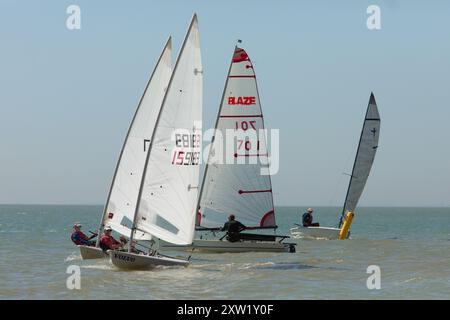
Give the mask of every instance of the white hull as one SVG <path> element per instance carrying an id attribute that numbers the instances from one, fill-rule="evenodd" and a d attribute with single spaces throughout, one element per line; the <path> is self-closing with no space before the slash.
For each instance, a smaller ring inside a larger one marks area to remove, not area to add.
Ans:
<path id="1" fill-rule="evenodd" d="M 325 227 L 308 227 L 298 226 L 290 229 L 292 238 L 297 238 L 321 239 L 338 240 L 341 229 L 337 228 Z"/>
<path id="2" fill-rule="evenodd" d="M 110 257 L 111 262 L 117 267 L 121 269 L 136 270 L 145 270 L 152 269 L 159 266 L 185 266 L 185 267 L 189 265 L 189 261 L 157 255 L 153 256 L 124 252 L 113 250 L 109 250 L 108 253 Z"/>
<path id="3" fill-rule="evenodd" d="M 249 252 L 291 252 L 291 250 L 295 250 L 294 244 L 276 242 L 260 241 L 248 241 L 230 242 L 226 240 L 202 240 L 198 239 L 193 241 L 193 245 L 176 245 L 161 241 L 159 247 L 165 250 L 190 251 L 199 252 L 224 253 Z"/>
<path id="4" fill-rule="evenodd" d="M 91 259 L 98 259 L 107 258 L 108 256 L 101 248 L 97 247 L 81 245 L 78 245 L 82 259 L 84 260 Z"/>

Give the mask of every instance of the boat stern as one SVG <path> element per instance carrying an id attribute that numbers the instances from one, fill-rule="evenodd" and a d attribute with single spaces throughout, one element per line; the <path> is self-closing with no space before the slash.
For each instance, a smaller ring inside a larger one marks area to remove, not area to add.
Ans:
<path id="1" fill-rule="evenodd" d="M 97 259 L 108 258 L 108 256 L 101 248 L 97 247 L 81 245 L 78 245 L 82 259 L 84 260 L 93 259 Z"/>

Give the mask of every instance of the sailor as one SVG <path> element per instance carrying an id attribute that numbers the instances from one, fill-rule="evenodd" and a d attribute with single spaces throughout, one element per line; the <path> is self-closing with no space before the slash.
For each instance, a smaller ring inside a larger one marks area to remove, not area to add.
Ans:
<path id="1" fill-rule="evenodd" d="M 308 227 L 313 226 L 317 227 L 321 225 L 318 223 L 313 223 L 313 216 L 312 214 L 314 210 L 312 208 L 308 208 L 306 212 L 303 214 L 302 219 L 302 223 L 304 227 Z"/>
<path id="2" fill-rule="evenodd" d="M 89 241 L 98 235 L 94 234 L 90 237 L 88 237 L 80 230 L 82 226 L 79 222 L 75 223 L 73 227 L 74 231 L 71 235 L 71 239 L 74 243 L 74 244 L 78 245 L 95 246 L 95 241 Z"/>
<path id="3" fill-rule="evenodd" d="M 123 237 L 120 238 L 121 242 L 117 241 L 111 234 L 112 229 L 109 225 L 104 228 L 104 234 L 101 236 L 100 241 L 100 246 L 103 251 L 118 249 L 123 247 L 126 243 L 126 239 Z"/>
<path id="4" fill-rule="evenodd" d="M 236 242 L 240 240 L 239 234 L 241 231 L 246 229 L 245 225 L 244 225 L 240 222 L 236 220 L 235 219 L 235 215 L 231 214 L 230 215 L 228 219 L 228 220 L 224 225 L 221 230 L 222 231 L 227 231 L 227 240 L 231 242 Z"/>

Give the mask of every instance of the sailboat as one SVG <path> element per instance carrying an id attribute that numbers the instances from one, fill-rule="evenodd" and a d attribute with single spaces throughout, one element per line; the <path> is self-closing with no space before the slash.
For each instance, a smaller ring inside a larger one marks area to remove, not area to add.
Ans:
<path id="1" fill-rule="evenodd" d="M 148 147 L 134 215 L 132 222 L 130 240 L 127 252 L 116 250 L 108 250 L 111 261 L 116 267 L 127 269 L 149 269 L 159 266 L 185 266 L 189 265 L 189 260 L 169 257 L 153 251 L 148 254 L 140 254 L 134 251 L 133 244 L 136 239 L 135 235 L 141 233 L 148 234 L 155 238 L 172 244 L 183 245 L 192 243 L 194 235 L 197 202 L 198 196 L 200 150 L 201 138 L 202 100 L 202 87 L 203 79 L 198 24 L 196 14 L 192 19 L 168 84 Z"/>
<path id="2" fill-rule="evenodd" d="M 162 102 L 172 71 L 172 64 L 171 60 L 172 46 L 171 36 L 169 37 L 153 71 L 141 98 L 127 133 L 115 170 L 98 230 L 100 235 L 106 225 L 110 226 L 114 231 L 128 238 L 131 236 L 131 226 L 136 208 L 139 190 L 148 148 Z M 108 254 L 100 248 L 99 236 L 95 246 L 89 246 L 79 245 L 80 252 L 83 259 L 107 258 Z M 133 236 L 137 240 L 151 240 L 151 235 L 144 232 L 138 232 Z"/>
<path id="3" fill-rule="evenodd" d="M 215 126 L 214 137 L 211 144 L 200 193 L 197 209 L 196 229 L 201 236 L 195 240 L 191 245 L 179 246 L 161 242 L 161 247 L 174 250 L 191 250 L 211 252 L 239 252 L 258 251 L 281 252 L 295 252 L 295 246 L 291 243 L 283 243 L 284 239 L 290 237 L 273 234 L 239 233 L 240 241 L 231 242 L 224 239 L 226 235 L 220 231 L 229 214 L 234 214 L 237 219 L 247 227 L 247 230 L 268 229 L 276 230 L 275 210 L 273 202 L 273 195 L 270 175 L 261 175 L 261 169 L 268 164 L 268 156 L 264 134 L 260 134 L 260 130 L 264 129 L 264 122 L 253 65 L 246 51 L 236 46 L 234 50 Z M 237 133 L 237 141 L 233 138 L 231 152 L 227 148 L 228 155 L 235 159 L 242 158 L 244 163 L 228 162 L 220 152 L 225 144 L 229 145 L 229 140 L 225 143 L 219 137 L 225 137 L 229 131 Z M 248 139 L 253 134 L 254 140 Z"/>
<path id="4" fill-rule="evenodd" d="M 373 93 L 371 93 L 357 150 L 344 204 L 339 222 L 338 228 L 328 227 L 305 227 L 298 225 L 290 230 L 293 237 L 333 239 L 337 239 L 340 237 L 344 222 L 347 217 L 352 216 L 365 186 L 375 157 L 378 146 L 380 127 L 380 118 L 375 98 Z M 349 233 L 345 236 L 348 237 Z"/>

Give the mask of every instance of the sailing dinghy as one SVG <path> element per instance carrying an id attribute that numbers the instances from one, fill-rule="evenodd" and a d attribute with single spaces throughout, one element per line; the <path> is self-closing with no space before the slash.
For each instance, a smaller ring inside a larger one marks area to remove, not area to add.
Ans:
<path id="1" fill-rule="evenodd" d="M 224 239 L 226 235 L 220 231 L 229 214 L 234 214 L 238 220 L 251 230 L 262 229 L 270 229 L 275 231 L 277 227 L 275 217 L 271 179 L 269 174 L 263 175 L 260 170 L 268 164 L 268 154 L 266 148 L 265 135 L 260 133 L 264 128 L 264 123 L 253 65 L 245 50 L 236 46 L 232 58 L 216 122 L 214 136 L 210 149 L 204 175 L 197 208 L 197 230 L 201 237 L 194 240 L 191 245 L 179 246 L 163 242 L 160 246 L 167 249 L 178 250 L 193 250 L 202 252 L 247 252 L 252 251 L 287 252 L 295 252 L 295 246 L 291 243 L 283 243 L 284 239 L 290 237 L 273 234 L 264 234 L 241 232 L 239 241 L 233 242 Z M 246 160 L 241 163 L 235 161 L 228 163 L 221 152 L 225 146 L 231 145 L 232 150 L 225 150 L 235 160 Z M 238 137 L 231 142 L 223 142 L 223 138 L 227 139 L 227 132 L 236 132 Z M 254 139 L 248 139 L 249 135 L 253 135 Z"/>
<path id="2" fill-rule="evenodd" d="M 135 236 L 141 232 L 148 234 L 155 238 L 172 244 L 183 245 L 192 243 L 194 235 L 197 200 L 198 196 L 201 125 L 202 115 L 202 68 L 198 24 L 196 15 L 194 15 L 190 24 L 167 88 L 148 147 L 142 178 L 131 228 L 130 244 L 127 252 L 115 250 L 108 250 L 112 263 L 117 267 L 124 269 L 149 269 L 159 266 L 187 266 L 190 261 L 165 256 L 158 253 L 140 254 L 134 252 L 133 247 Z"/>
<path id="3" fill-rule="evenodd" d="M 116 167 L 99 227 L 99 235 L 95 247 L 79 245 L 80 252 L 83 259 L 108 258 L 108 254 L 100 248 L 99 238 L 103 229 L 107 224 L 116 232 L 128 238 L 131 236 L 131 226 L 134 215 L 147 152 L 156 121 L 172 71 L 172 64 L 171 59 L 172 47 L 171 38 L 169 37 L 149 80 L 139 103 L 125 139 Z M 137 240 L 151 240 L 151 235 L 144 232 L 137 232 L 134 237 Z"/>
<path id="4" fill-rule="evenodd" d="M 305 227 L 298 225 L 290 230 L 292 236 L 296 238 L 300 237 L 304 238 L 323 239 L 339 239 L 344 221 L 350 212 L 353 214 L 366 183 L 373 163 L 378 146 L 380 127 L 380 117 L 374 95 L 371 93 L 357 151 L 345 200 L 340 219 L 338 228 L 326 227 Z M 346 236 L 348 238 L 349 232 Z"/>

